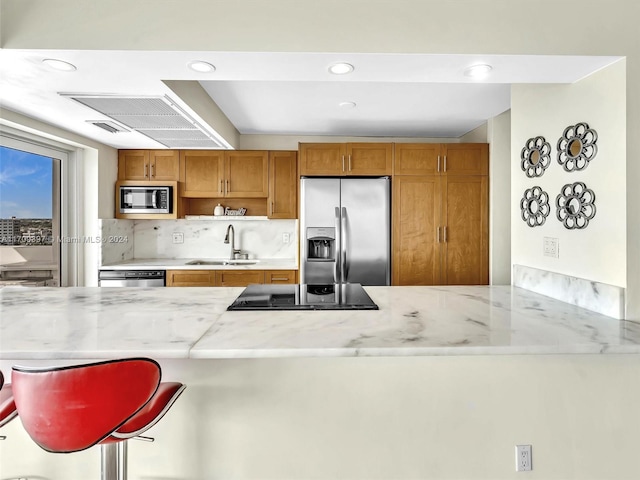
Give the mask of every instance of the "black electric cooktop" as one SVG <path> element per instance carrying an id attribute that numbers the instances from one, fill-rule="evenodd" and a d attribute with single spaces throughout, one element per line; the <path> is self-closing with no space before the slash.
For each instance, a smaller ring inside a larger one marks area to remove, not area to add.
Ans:
<path id="1" fill-rule="evenodd" d="M 322 285 L 300 284 L 275 285 L 271 284 L 251 284 L 241 294 L 227 309 L 231 311 L 240 310 L 370 310 L 377 310 L 378 306 L 374 303 L 364 289 L 361 284 L 354 283 L 350 284 L 328 284 Z"/>

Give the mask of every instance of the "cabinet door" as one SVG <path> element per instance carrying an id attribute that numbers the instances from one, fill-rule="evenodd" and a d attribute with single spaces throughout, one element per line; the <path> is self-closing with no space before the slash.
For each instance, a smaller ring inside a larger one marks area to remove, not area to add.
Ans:
<path id="1" fill-rule="evenodd" d="M 149 180 L 149 150 L 119 150 L 118 155 L 118 180 Z"/>
<path id="2" fill-rule="evenodd" d="M 478 144 L 442 144 L 443 162 L 443 172 L 448 175 L 489 175 L 488 144 L 476 143 Z"/>
<path id="3" fill-rule="evenodd" d="M 440 164 L 441 160 L 440 155 L 440 144 L 401 144 L 395 143 L 394 172 L 395 175 L 438 175 L 440 171 Z"/>
<path id="4" fill-rule="evenodd" d="M 264 283 L 264 270 L 220 270 L 215 272 L 215 282 L 216 286 L 227 287 L 247 286 L 250 284 L 260 284 Z"/>
<path id="5" fill-rule="evenodd" d="M 347 146 L 347 154 L 346 169 L 348 175 L 366 175 L 383 176 L 392 174 L 393 158 L 393 144 L 389 143 L 349 143 Z"/>
<path id="6" fill-rule="evenodd" d="M 340 144 L 320 143 L 322 144 L 300 144 L 299 148 L 300 160 L 300 175 L 306 175 L 310 176 L 317 175 L 344 175 L 346 172 L 345 166 L 346 144 Z"/>
<path id="7" fill-rule="evenodd" d="M 268 151 L 235 151 L 233 152 L 226 152 L 225 159 L 225 197 L 232 198 L 266 198 L 268 195 Z"/>
<path id="8" fill-rule="evenodd" d="M 187 197 L 222 197 L 224 190 L 224 182 L 223 178 L 224 168 L 224 151 L 187 151 L 180 151 L 180 180 L 183 184 L 182 196 Z"/>
<path id="9" fill-rule="evenodd" d="M 175 150 L 153 150 L 149 152 L 149 174 L 151 180 L 164 181 L 179 181 L 179 151 Z"/>
<path id="10" fill-rule="evenodd" d="M 440 239 L 439 231 L 441 208 L 441 176 L 401 176 L 394 178 L 393 195 L 393 285 L 440 285 Z"/>
<path id="11" fill-rule="evenodd" d="M 293 151 L 273 151 L 269 153 L 269 184 L 268 217 L 275 219 L 293 219 L 297 218 L 297 193 L 298 189 L 297 162 L 297 152 Z"/>
<path id="12" fill-rule="evenodd" d="M 215 286 L 215 271 L 211 270 L 168 270 L 166 273 L 166 287 L 208 287 Z"/>
<path id="13" fill-rule="evenodd" d="M 487 285 L 489 280 L 488 259 L 488 176 L 450 176 L 443 178 L 443 223 L 446 227 L 443 237 L 443 283 L 449 285 Z"/>
<path id="14" fill-rule="evenodd" d="M 297 283 L 296 270 L 268 270 L 264 272 L 264 284 L 293 284 Z"/>

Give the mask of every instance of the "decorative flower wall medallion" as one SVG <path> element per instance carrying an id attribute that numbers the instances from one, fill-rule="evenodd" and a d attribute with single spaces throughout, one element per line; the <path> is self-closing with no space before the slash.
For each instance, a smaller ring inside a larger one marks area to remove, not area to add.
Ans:
<path id="1" fill-rule="evenodd" d="M 557 217 L 567 229 L 584 229 L 596 214 L 595 195 L 593 191 L 587 188 L 585 184 L 581 182 L 574 182 L 576 183 L 564 185 L 560 194 L 556 197 Z"/>
<path id="2" fill-rule="evenodd" d="M 548 194 L 541 189 L 541 187 L 535 186 L 533 188 L 525 190 L 523 198 L 521 200 L 521 215 L 523 220 L 531 227 L 539 226 L 545 223 L 546 218 L 550 212 L 549 199 Z"/>
<path id="3" fill-rule="evenodd" d="M 557 145 L 558 153 L 557 161 L 567 172 L 578 170 L 582 170 L 587 167 L 589 163 L 597 155 L 597 134 L 595 130 L 589 128 L 588 123 L 580 123 L 568 127 L 564 130 L 562 138 L 560 138 Z"/>
<path id="4" fill-rule="evenodd" d="M 528 177 L 538 177 L 542 175 L 551 162 L 550 157 L 551 147 L 544 137 L 540 136 L 533 138 L 529 138 L 521 152 L 521 167 Z"/>

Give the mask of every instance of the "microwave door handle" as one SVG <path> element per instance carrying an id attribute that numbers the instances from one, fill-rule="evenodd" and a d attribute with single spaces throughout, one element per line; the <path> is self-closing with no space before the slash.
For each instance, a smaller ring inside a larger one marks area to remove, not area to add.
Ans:
<path id="1" fill-rule="evenodd" d="M 157 207 L 157 198 L 160 193 L 160 191 L 158 190 L 152 190 L 151 195 L 152 205 L 153 209 L 156 209 Z"/>

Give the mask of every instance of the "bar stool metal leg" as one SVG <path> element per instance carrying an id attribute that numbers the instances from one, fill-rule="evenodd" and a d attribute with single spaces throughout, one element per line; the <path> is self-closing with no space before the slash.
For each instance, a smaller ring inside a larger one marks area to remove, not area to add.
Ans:
<path id="1" fill-rule="evenodd" d="M 127 480 L 127 445 L 128 441 L 121 441 L 123 442 L 105 444 L 101 445 L 101 480 Z"/>

